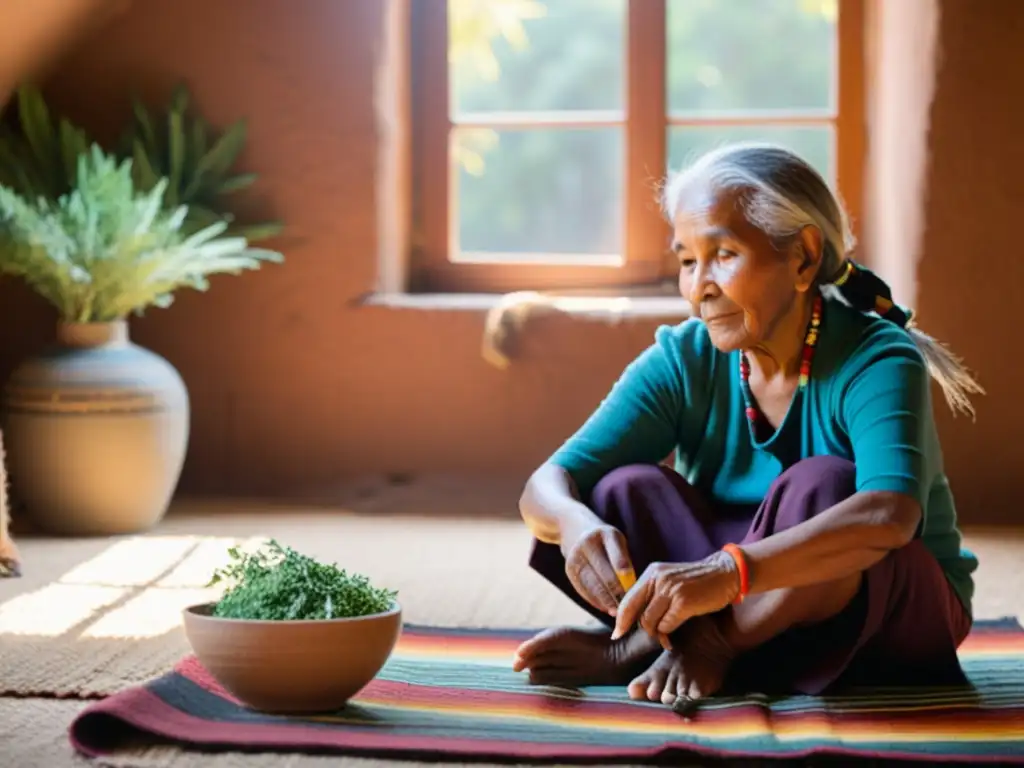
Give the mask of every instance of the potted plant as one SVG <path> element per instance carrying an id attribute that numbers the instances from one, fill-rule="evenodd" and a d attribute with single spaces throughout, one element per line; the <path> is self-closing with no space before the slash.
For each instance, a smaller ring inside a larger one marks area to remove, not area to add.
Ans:
<path id="1" fill-rule="evenodd" d="M 138 188 L 149 191 L 160 179 L 167 179 L 165 205 L 172 208 L 184 204 L 189 208 L 182 230 L 191 233 L 222 219 L 230 223 L 226 234 L 241 236 L 253 243 L 276 237 L 284 230 L 280 221 L 239 221 L 227 205 L 232 196 L 251 187 L 259 176 L 251 172 L 238 172 L 234 168 L 247 140 L 247 121 L 237 120 L 222 131 L 217 130 L 201 116 L 190 109 L 192 100 L 185 84 L 177 84 L 164 110 L 151 109 L 138 97 L 132 98 L 132 116 L 116 147 L 117 157 L 133 159 L 133 177 Z"/>
<path id="2" fill-rule="evenodd" d="M 24 363 L 11 375 L 4 392 L 4 429 L 10 474 L 27 512 L 50 532 L 67 534 L 114 534 L 146 530 L 162 518 L 177 485 L 188 443 L 190 398 L 180 375 L 168 361 L 130 341 L 127 318 L 150 307 L 169 307 L 178 288 L 207 289 L 209 275 L 257 269 L 266 261 L 282 262 L 280 253 L 251 248 L 245 238 L 223 236 L 228 223 L 219 220 L 192 234 L 181 232 L 188 208 L 167 209 L 164 204 L 165 180 L 142 192 L 134 185 L 131 160 L 118 161 L 95 144 L 78 156 L 72 190 L 53 201 L 45 196 L 29 197 L 0 184 L 0 273 L 20 278 L 58 310 L 56 345 Z"/>
<path id="3" fill-rule="evenodd" d="M 215 571 L 210 585 L 221 584 L 226 588 L 218 601 L 185 609 L 184 628 L 195 655 L 209 673 L 239 700 L 260 711 L 290 713 L 326 712 L 339 709 L 378 674 L 393 651 L 402 630 L 402 613 L 394 591 L 373 585 L 368 578 L 316 560 L 272 540 L 251 554 L 232 547 L 228 566 Z"/>

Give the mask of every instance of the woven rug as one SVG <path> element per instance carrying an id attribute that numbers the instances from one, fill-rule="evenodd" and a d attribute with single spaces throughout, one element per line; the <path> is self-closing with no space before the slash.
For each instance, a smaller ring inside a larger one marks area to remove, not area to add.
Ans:
<path id="1" fill-rule="evenodd" d="M 448 629 L 407 626 L 386 669 L 343 710 L 329 716 L 298 718 L 263 715 L 243 708 L 218 685 L 192 656 L 181 661 L 173 671 L 145 685 L 120 692 L 87 708 L 74 721 L 69 732 L 74 747 L 84 755 L 111 755 L 140 740 L 173 741 L 193 750 L 275 750 L 440 759 L 540 761 L 636 761 L 673 759 L 688 755 L 793 758 L 830 755 L 944 762 L 1024 762 L 1024 631 L 1014 619 L 979 623 L 960 651 L 972 688 L 863 690 L 839 697 L 711 698 L 688 720 L 659 704 L 633 702 L 621 688 L 591 688 L 581 691 L 532 686 L 510 668 L 513 650 L 530 632 L 519 630 Z"/>

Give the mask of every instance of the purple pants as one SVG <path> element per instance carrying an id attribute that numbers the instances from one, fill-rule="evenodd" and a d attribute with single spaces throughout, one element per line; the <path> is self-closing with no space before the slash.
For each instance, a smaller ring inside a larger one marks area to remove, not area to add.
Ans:
<path id="1" fill-rule="evenodd" d="M 865 570 L 858 595 L 836 616 L 818 624 L 793 628 L 736 660 L 726 684 L 728 691 L 819 694 L 849 685 L 957 685 L 965 682 L 956 651 L 970 630 L 971 620 L 933 556 L 917 539 Z M 799 462 L 778 477 L 760 506 L 711 508 L 682 476 L 665 467 L 648 465 L 628 466 L 612 471 L 598 483 L 589 502 L 592 509 L 602 519 L 624 533 L 638 576 L 651 562 L 693 562 L 705 558 L 729 542 L 753 542 L 795 526 L 851 496 L 855 490 L 855 468 L 851 462 L 833 457 L 813 457 Z M 607 626 L 614 620 L 591 607 L 577 594 L 566 576 L 564 558 L 557 546 L 535 541 L 530 561 L 533 568 Z"/>

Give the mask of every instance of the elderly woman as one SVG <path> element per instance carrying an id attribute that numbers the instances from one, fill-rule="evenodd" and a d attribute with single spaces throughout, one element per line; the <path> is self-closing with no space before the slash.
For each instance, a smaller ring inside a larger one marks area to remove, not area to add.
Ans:
<path id="1" fill-rule="evenodd" d="M 681 294 L 691 302 L 694 318 L 656 331 L 654 343 L 629 365 L 596 411 L 529 480 L 520 501 L 521 514 L 536 539 L 530 565 L 606 625 L 600 632 L 561 627 L 543 632 L 520 646 L 514 666 L 540 685 L 628 684 L 630 696 L 677 706 L 720 691 L 820 694 L 848 683 L 962 682 L 956 649 L 970 631 L 975 557 L 963 548 L 932 410 L 929 373 L 939 382 L 952 408 L 971 412 L 968 395 L 982 391 L 953 355 L 916 328 L 879 277 L 851 260 L 852 239 L 843 211 L 821 176 L 799 157 L 779 147 L 743 144 L 712 151 L 666 184 L 663 204 L 674 230 Z M 675 471 L 662 463 L 674 451 Z"/>

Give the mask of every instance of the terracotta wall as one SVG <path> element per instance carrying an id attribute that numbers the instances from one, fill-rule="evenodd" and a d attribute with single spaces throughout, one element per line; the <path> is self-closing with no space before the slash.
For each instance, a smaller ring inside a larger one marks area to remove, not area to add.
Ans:
<path id="1" fill-rule="evenodd" d="M 111 131 L 125 116 L 125 93 L 133 88 L 158 98 L 180 77 L 193 87 L 203 111 L 216 123 L 247 115 L 252 137 L 244 163 L 263 174 L 261 186 L 291 228 L 285 265 L 256 274 L 216 279 L 209 294 L 181 294 L 176 305 L 133 324 L 134 338 L 171 359 L 189 383 L 194 403 L 193 436 L 182 489 L 202 493 L 303 494 L 343 476 L 364 472 L 491 471 L 525 473 L 583 419 L 622 368 L 652 338 L 653 321 L 607 324 L 552 317 L 529 325 L 517 363 L 505 373 L 489 367 L 479 355 L 483 315 L 477 311 L 399 310 L 352 305 L 375 285 L 378 233 L 376 155 L 382 133 L 373 109 L 375 66 L 381 54 L 384 2 L 377 0 L 146 0 L 67 58 L 47 88 L 71 115 Z M 931 165 L 921 171 L 926 193 L 919 286 L 923 322 L 969 357 L 991 389 L 974 426 L 943 420 L 954 483 L 968 520 L 1010 519 L 1016 513 L 1009 487 L 1021 458 L 1014 439 L 1024 426 L 1011 378 L 1014 309 L 991 286 L 1022 282 L 1012 228 L 1024 162 L 1019 145 L 1024 113 L 1012 100 L 1023 79 L 1019 46 L 1024 4 L 1014 0 L 942 0 L 937 32 L 943 56 L 936 82 L 926 139 Z M 48 336 L 52 319 L 47 310 L 15 286 L 0 286 L 0 375 Z"/>
<path id="2" fill-rule="evenodd" d="M 381 54 L 384 3 L 380 0 L 146 0 L 69 57 L 47 86 L 55 101 L 73 116 L 112 131 L 125 116 L 125 93 L 133 88 L 159 99 L 180 76 L 192 86 L 204 114 L 219 124 L 244 115 L 250 119 L 251 137 L 244 163 L 263 174 L 259 187 L 273 194 L 274 213 L 290 225 L 285 265 L 254 274 L 216 279 L 208 294 L 181 294 L 172 309 L 153 312 L 132 327 L 135 339 L 166 356 L 180 369 L 191 390 L 194 410 L 193 435 L 182 488 L 196 492 L 304 493 L 341 475 L 373 471 L 486 470 L 525 472 L 545 455 L 601 395 L 611 378 L 652 335 L 653 323 L 615 328 L 556 321 L 539 322 L 525 339 L 524 362 L 504 374 L 487 365 L 479 354 L 484 315 L 474 311 L 399 310 L 351 306 L 376 285 L 377 219 L 375 207 L 378 127 L 373 109 L 375 65 Z M 9 322 L 0 337 L 0 357 L 4 370 L 48 336 L 48 312 L 4 285 L 3 315 L 19 318 L 17 332 Z"/>
<path id="3" fill-rule="evenodd" d="M 862 257 L 887 278 L 895 296 L 905 305 L 916 306 L 917 275 L 925 222 L 929 173 L 929 143 L 926 139 L 933 114 L 933 106 L 939 62 L 940 0 L 911 0 L 905 3 L 886 0 L 868 0 L 867 52 L 866 59 L 868 70 L 867 109 L 870 131 L 870 156 L 868 164 L 862 228 L 866 250 Z"/>
<path id="4" fill-rule="evenodd" d="M 0 104 L 4 103 L 22 78 L 28 74 L 38 76 L 48 71 L 61 54 L 104 26 L 113 17 L 125 10 L 130 0 L 31 0 L 31 2 L 9 2 L 0 7 Z"/>
<path id="5" fill-rule="evenodd" d="M 1019 98 L 1024 82 L 1024 4 L 1015 0 L 943 0 L 939 64 L 928 144 L 930 162 L 925 205 L 925 226 L 918 272 L 918 304 L 925 327 L 968 359 L 979 372 L 988 391 L 975 422 L 944 417 L 941 424 L 952 481 L 966 515 L 973 519 L 1024 523 L 1020 505 L 1024 464 L 1024 411 L 1021 405 L 1024 374 L 1020 366 L 1021 290 L 1024 286 L 1024 259 L 1021 254 L 1019 229 L 1024 210 L 1024 105 Z"/>

